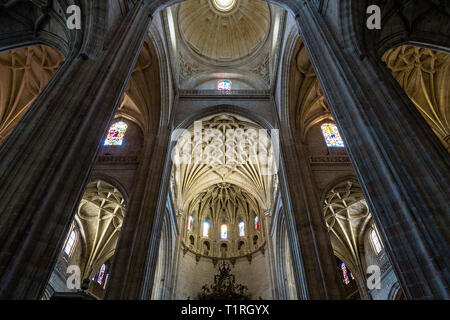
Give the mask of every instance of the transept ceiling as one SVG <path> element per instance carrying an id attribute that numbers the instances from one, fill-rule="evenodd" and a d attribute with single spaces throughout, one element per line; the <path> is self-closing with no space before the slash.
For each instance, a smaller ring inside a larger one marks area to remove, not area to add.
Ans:
<path id="1" fill-rule="evenodd" d="M 402 45 L 389 50 L 383 55 L 382 59 L 390 70 L 397 81 L 404 90 L 430 126 L 442 142 L 449 152 L 450 150 L 450 95 L 449 91 L 450 85 L 450 62 L 449 55 L 445 53 L 423 48 L 406 45 Z"/>
<path id="2" fill-rule="evenodd" d="M 49 46 L 39 45 L 10 51 L 0 54 L 0 146 L 14 127 L 22 118 L 37 96 L 44 88 L 65 59 L 59 51 Z M 159 120 L 159 112 L 161 95 L 158 59 L 152 41 L 149 36 L 144 43 L 141 53 L 134 69 L 125 94 L 117 110 L 116 117 L 122 117 L 132 121 L 139 125 L 144 132 L 148 132 L 152 126 L 156 128 Z"/>
<path id="3" fill-rule="evenodd" d="M 24 48 L 0 54 L 0 145 L 7 136 L 24 115 L 35 98 L 42 90 L 59 67 L 63 60 L 62 56 L 57 50 L 50 47 L 41 45 Z"/>
<path id="4" fill-rule="evenodd" d="M 402 45 L 389 50 L 383 55 L 382 60 L 387 66 L 395 78 L 446 148 L 450 151 L 450 109 L 449 80 L 450 60 L 448 54 L 434 50 L 407 45 Z M 332 119 L 331 113 L 327 105 L 326 100 L 310 61 L 305 46 L 299 38 L 292 55 L 290 78 L 289 104 L 291 107 L 289 112 L 291 119 L 295 119 L 292 123 L 293 130 L 299 130 L 303 139 L 311 127 L 325 119 Z"/>
<path id="5" fill-rule="evenodd" d="M 104 263 L 114 254 L 117 242 L 125 213 L 125 200 L 119 190 L 110 184 L 101 180 L 97 180 L 88 184 L 82 199 L 80 203 L 75 217 L 81 236 L 83 247 L 83 254 L 85 255 L 81 261 L 87 261 L 83 268 L 83 279 L 87 277 L 91 277 L 100 267 Z"/>
<path id="6" fill-rule="evenodd" d="M 371 220 L 371 214 L 365 199 L 361 188 L 356 180 L 348 180 L 338 184 L 331 189 L 326 196 L 323 202 L 323 207 L 322 211 L 326 225 L 330 234 L 331 242 L 336 256 L 350 265 L 354 272 L 364 275 L 364 252 L 361 251 L 364 246 L 364 234 Z"/>

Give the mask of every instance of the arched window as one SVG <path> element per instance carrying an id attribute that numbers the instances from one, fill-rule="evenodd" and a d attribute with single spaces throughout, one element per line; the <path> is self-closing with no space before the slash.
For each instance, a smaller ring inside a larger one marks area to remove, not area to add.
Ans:
<path id="1" fill-rule="evenodd" d="M 370 233 L 370 236 L 373 247 L 377 255 L 378 254 L 382 251 L 382 246 L 379 238 L 375 229 L 372 229 Z"/>
<path id="2" fill-rule="evenodd" d="M 191 231 L 192 231 L 193 227 L 193 222 L 194 220 L 192 216 L 189 216 L 188 219 L 188 230 Z"/>
<path id="3" fill-rule="evenodd" d="M 67 256 L 70 256 L 75 245 L 77 237 L 77 234 L 75 230 L 72 230 L 71 232 L 64 248 L 64 251 Z"/>
<path id="4" fill-rule="evenodd" d="M 239 224 L 239 236 L 241 237 L 245 236 L 245 224 L 242 220 Z"/>
<path id="5" fill-rule="evenodd" d="M 350 282 L 350 281 L 347 268 L 345 264 L 345 263 L 342 262 L 340 266 L 341 271 L 343 276 L 343 281 L 347 286 Z"/>
<path id="6" fill-rule="evenodd" d="M 232 89 L 232 82 L 229 80 L 220 80 L 219 82 L 218 80 L 217 89 L 220 91 L 231 91 Z"/>
<path id="7" fill-rule="evenodd" d="M 123 139 L 127 130 L 128 126 L 125 122 L 121 121 L 113 124 L 110 128 L 108 132 L 108 134 L 104 142 L 105 147 L 106 146 L 121 146 L 123 142 Z"/>
<path id="8" fill-rule="evenodd" d="M 227 238 L 227 224 L 226 226 L 225 224 L 221 226 L 221 238 L 222 240 L 226 240 Z"/>
<path id="9" fill-rule="evenodd" d="M 101 267 L 97 277 L 97 280 L 98 284 L 102 285 L 104 277 L 105 277 L 106 266 L 104 263 Z"/>
<path id="10" fill-rule="evenodd" d="M 344 144 L 342 139 L 339 133 L 336 125 L 330 123 L 326 123 L 321 126 L 322 132 L 326 142 L 327 147 L 344 147 Z"/>
<path id="11" fill-rule="evenodd" d="M 259 217 L 257 216 L 256 215 L 254 220 L 255 224 L 255 230 L 258 231 L 259 231 Z"/>
<path id="12" fill-rule="evenodd" d="M 203 228 L 202 232 L 204 237 L 208 237 L 210 227 L 210 223 L 208 221 L 204 221 L 203 224 Z"/>

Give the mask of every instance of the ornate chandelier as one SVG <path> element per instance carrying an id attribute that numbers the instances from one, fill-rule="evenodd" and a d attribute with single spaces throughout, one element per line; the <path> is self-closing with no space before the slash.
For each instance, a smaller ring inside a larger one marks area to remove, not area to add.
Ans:
<path id="1" fill-rule="evenodd" d="M 231 269 L 229 264 L 223 261 L 219 267 L 219 274 L 214 276 L 214 284 L 209 286 L 206 284 L 202 286 L 202 292 L 198 293 L 197 300 L 249 300 L 250 296 L 247 292 L 248 290 L 247 286 L 240 284 L 236 284 L 235 275 L 231 274 Z"/>

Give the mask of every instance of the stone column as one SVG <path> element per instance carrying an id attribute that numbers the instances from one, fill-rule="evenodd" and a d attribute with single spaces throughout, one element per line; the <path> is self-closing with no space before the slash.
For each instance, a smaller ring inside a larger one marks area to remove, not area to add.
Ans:
<path id="1" fill-rule="evenodd" d="M 450 217 L 450 204 L 449 154 L 384 65 L 374 55 L 359 56 L 353 48 L 342 48 L 336 41 L 312 1 L 302 1 L 295 13 L 300 32 L 332 113 L 343 136 L 349 154 L 391 261 L 407 298 L 412 299 L 449 299 L 449 241 L 448 232 Z"/>
<path id="2" fill-rule="evenodd" d="M 169 131 L 166 115 L 161 115 L 161 126 L 156 132 L 147 135 L 144 152 L 136 177 L 135 185 L 129 207 L 125 217 L 112 266 L 112 271 L 105 299 L 120 299 L 147 300 L 151 299 L 153 285 L 157 262 L 158 256 L 161 232 L 165 210 L 170 173 L 169 150 Z M 153 128 L 158 128 L 157 123 L 160 118 L 155 115 L 156 122 Z"/>
<path id="3" fill-rule="evenodd" d="M 280 187 L 289 191 L 283 199 L 285 207 L 286 220 L 294 273 L 297 289 L 298 299 L 343 299 L 343 290 L 339 283 L 340 281 L 328 231 L 322 215 L 317 189 L 314 184 L 311 170 L 308 165 L 309 161 L 299 139 L 294 139 L 287 125 L 283 125 L 281 129 L 281 145 L 284 162 L 285 173 L 280 180 Z"/>
<path id="4" fill-rule="evenodd" d="M 68 59 L 56 74 L 0 149 L 0 299 L 38 299 L 43 291 L 64 240 L 93 165 L 104 135 L 115 112 L 148 31 L 151 19 L 149 6 L 138 1 L 120 24 L 104 50 L 92 59 L 78 56 Z"/>

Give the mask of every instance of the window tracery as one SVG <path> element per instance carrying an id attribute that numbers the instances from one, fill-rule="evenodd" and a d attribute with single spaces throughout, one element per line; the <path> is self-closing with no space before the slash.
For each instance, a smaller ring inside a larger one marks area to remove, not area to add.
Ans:
<path id="1" fill-rule="evenodd" d="M 76 243 L 77 238 L 77 234 L 76 230 L 72 230 L 71 232 L 64 248 L 64 251 L 67 256 L 70 256 Z"/>
<path id="2" fill-rule="evenodd" d="M 370 233 L 370 236 L 373 247 L 376 254 L 379 254 L 382 250 L 382 246 L 379 238 L 375 229 L 372 229 Z"/>

